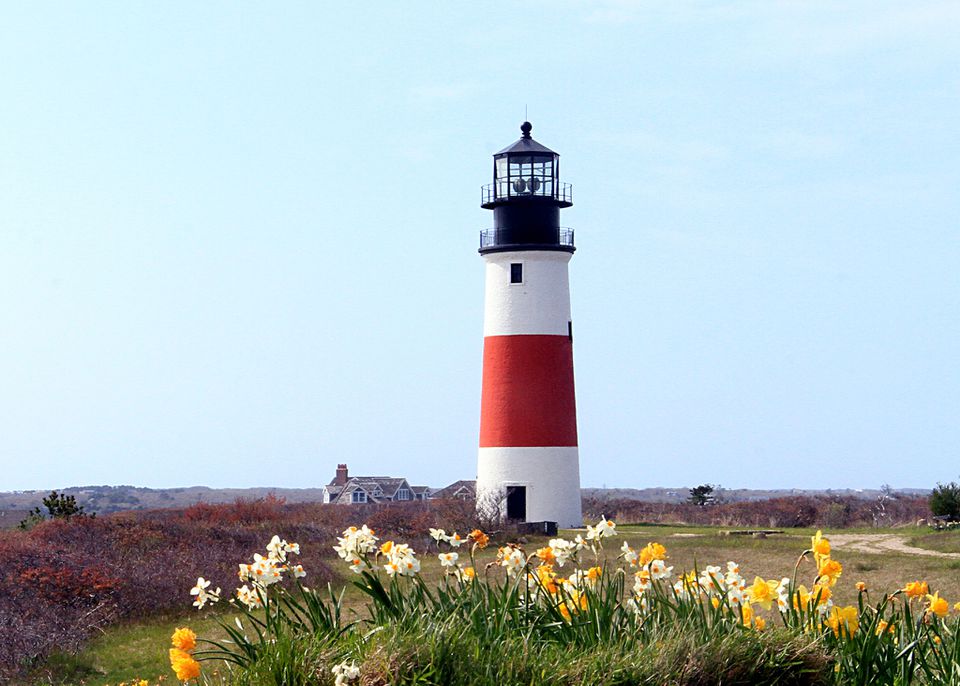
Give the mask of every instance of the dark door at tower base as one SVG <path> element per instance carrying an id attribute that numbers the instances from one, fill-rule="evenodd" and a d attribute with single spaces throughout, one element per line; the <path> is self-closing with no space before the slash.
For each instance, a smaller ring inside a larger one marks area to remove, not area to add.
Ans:
<path id="1" fill-rule="evenodd" d="M 507 486 L 507 519 L 525 521 L 526 519 L 526 486 Z"/>

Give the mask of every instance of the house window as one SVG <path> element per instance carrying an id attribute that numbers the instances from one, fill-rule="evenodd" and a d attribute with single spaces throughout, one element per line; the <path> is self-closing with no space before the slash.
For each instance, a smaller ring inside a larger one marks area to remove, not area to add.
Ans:
<path id="1" fill-rule="evenodd" d="M 511 263 L 510 267 L 511 269 L 511 283 L 516 284 L 523 283 L 523 263 Z"/>
<path id="2" fill-rule="evenodd" d="M 367 495 L 365 491 L 353 491 L 351 499 L 352 503 L 367 503 Z"/>
<path id="3" fill-rule="evenodd" d="M 411 499 L 411 493 L 409 489 L 405 488 L 399 488 L 397 494 L 397 500 L 401 500 L 403 501 Z"/>

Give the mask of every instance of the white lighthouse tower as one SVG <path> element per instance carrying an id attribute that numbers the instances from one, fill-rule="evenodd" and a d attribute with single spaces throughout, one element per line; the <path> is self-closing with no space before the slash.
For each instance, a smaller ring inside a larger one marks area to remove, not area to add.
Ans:
<path id="1" fill-rule="evenodd" d="M 494 228 L 481 232 L 480 251 L 486 266 L 483 371 L 477 487 L 478 508 L 495 510 L 508 519 L 523 521 L 553 521 L 563 528 L 582 525 L 572 346 L 573 332 L 570 305 L 568 264 L 574 252 L 573 231 L 559 226 L 559 209 L 572 206 L 571 186 L 559 182 L 559 155 L 531 138 L 532 124 L 524 121 L 520 140 L 494 155 L 494 183 L 483 187 L 482 208 L 494 210 Z"/>

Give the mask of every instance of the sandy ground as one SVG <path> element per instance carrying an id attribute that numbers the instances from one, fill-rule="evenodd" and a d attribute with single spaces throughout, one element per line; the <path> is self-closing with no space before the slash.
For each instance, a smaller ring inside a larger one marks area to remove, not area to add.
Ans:
<path id="1" fill-rule="evenodd" d="M 960 553 L 950 553 L 920 548 L 909 545 L 904 537 L 894 534 L 851 534 L 833 533 L 828 537 L 832 547 L 840 549 L 847 548 L 861 552 L 879 554 L 890 552 L 943 558 L 960 559 Z"/>
<path id="2" fill-rule="evenodd" d="M 869 534 L 861 533 L 853 534 L 831 533 L 828 537 L 832 547 L 838 549 L 848 549 L 871 554 L 883 554 L 889 552 L 953 559 L 960 559 L 960 553 L 950 553 L 920 548 L 909 545 L 904 537 L 896 534 Z M 691 533 L 675 533 L 671 536 L 687 538 L 700 536 L 703 534 Z"/>

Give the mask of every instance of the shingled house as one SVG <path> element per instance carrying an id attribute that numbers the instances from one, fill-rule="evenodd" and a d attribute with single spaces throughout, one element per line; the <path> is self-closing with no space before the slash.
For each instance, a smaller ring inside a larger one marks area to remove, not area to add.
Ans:
<path id="1" fill-rule="evenodd" d="M 329 504 L 350 504 L 381 503 L 399 501 L 427 500 L 430 496 L 430 489 L 425 486 L 411 486 L 405 478 L 400 478 L 377 476 L 349 476 L 347 464 L 338 464 L 334 479 L 323 488 L 323 502 Z"/>

